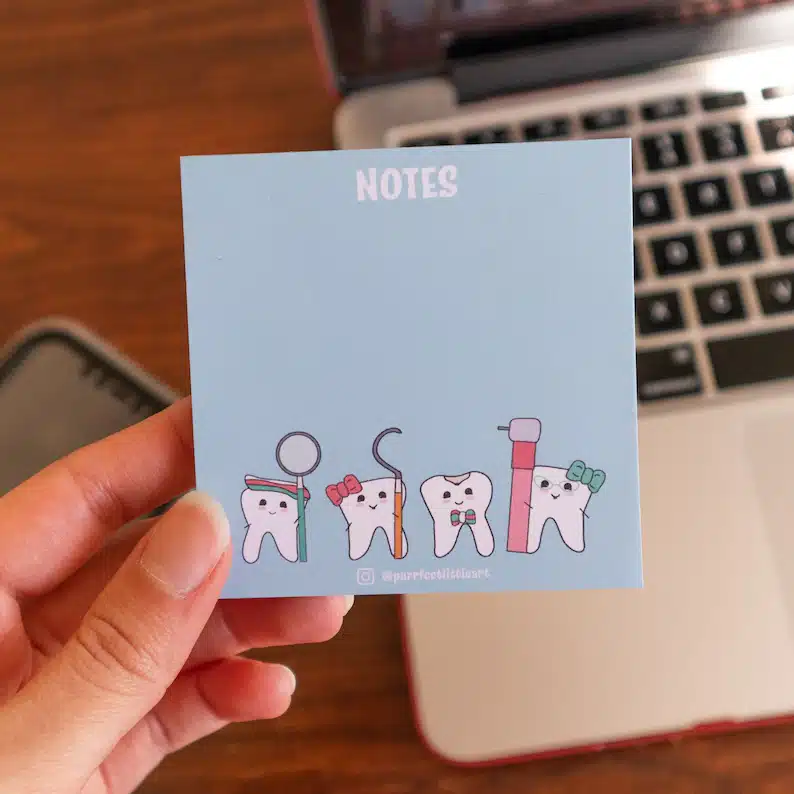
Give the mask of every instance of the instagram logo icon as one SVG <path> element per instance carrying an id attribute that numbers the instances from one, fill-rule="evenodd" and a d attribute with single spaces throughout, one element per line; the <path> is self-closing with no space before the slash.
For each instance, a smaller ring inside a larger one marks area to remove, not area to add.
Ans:
<path id="1" fill-rule="evenodd" d="M 361 586 L 370 586 L 374 584 L 375 580 L 375 571 L 371 568 L 359 568 L 357 571 L 357 584 Z"/>

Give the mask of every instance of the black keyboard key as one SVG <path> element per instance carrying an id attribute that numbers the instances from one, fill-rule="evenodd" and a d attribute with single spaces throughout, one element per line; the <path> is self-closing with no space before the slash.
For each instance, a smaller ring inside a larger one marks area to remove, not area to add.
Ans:
<path id="1" fill-rule="evenodd" d="M 451 138 L 444 136 L 438 136 L 436 137 L 408 140 L 402 143 L 402 147 L 414 147 L 437 146 L 449 145 L 452 143 Z"/>
<path id="2" fill-rule="evenodd" d="M 644 120 L 651 122 L 676 118 L 687 115 L 689 111 L 688 100 L 684 97 L 667 97 L 655 101 L 643 104 L 641 108 L 641 115 Z"/>
<path id="3" fill-rule="evenodd" d="M 648 170 L 653 171 L 676 168 L 689 165 L 690 159 L 683 133 L 675 132 L 643 137 L 640 141 Z"/>
<path id="4" fill-rule="evenodd" d="M 794 144 L 794 116 L 774 118 L 759 120 L 758 126 L 763 146 L 766 151 L 774 151 L 782 149 L 791 148 Z"/>
<path id="5" fill-rule="evenodd" d="M 682 235 L 650 241 L 657 272 L 662 276 L 675 275 L 682 273 L 695 271 L 700 269 L 701 265 L 696 242 L 693 235 Z"/>
<path id="6" fill-rule="evenodd" d="M 794 327 L 755 335 L 720 339 L 709 342 L 708 346 L 717 386 L 723 389 L 790 378 L 794 376 Z"/>
<path id="7" fill-rule="evenodd" d="M 781 256 L 785 256 L 794 254 L 794 217 L 789 217 L 776 220 L 771 222 L 771 226 L 778 252 Z"/>
<path id="8" fill-rule="evenodd" d="M 670 292 L 659 293 L 637 297 L 635 301 L 635 309 L 640 333 L 644 335 L 680 330 L 685 326 L 677 291 L 668 291 Z"/>
<path id="9" fill-rule="evenodd" d="M 698 372 L 693 348 L 689 343 L 675 346 L 653 350 L 645 350 L 637 352 L 637 395 L 640 402 L 649 402 L 667 398 L 698 394 L 702 391 L 702 384 Z"/>
<path id="10" fill-rule="evenodd" d="M 634 227 L 666 222 L 673 220 L 673 214 L 668 195 L 667 188 L 663 186 L 635 189 L 633 196 Z"/>
<path id="11" fill-rule="evenodd" d="M 788 271 L 765 276 L 756 277 L 756 286 L 763 313 L 769 315 L 774 315 L 794 311 L 794 271 Z"/>
<path id="12" fill-rule="evenodd" d="M 777 168 L 743 173 L 742 177 L 748 202 L 753 206 L 760 206 L 789 201 L 792 197 L 791 188 L 783 168 Z"/>
<path id="13" fill-rule="evenodd" d="M 763 98 L 769 100 L 786 97 L 794 95 L 794 85 L 788 86 L 777 86 L 765 88 L 762 91 Z"/>
<path id="14" fill-rule="evenodd" d="M 683 183 L 683 187 L 690 215 L 694 217 L 710 214 L 731 211 L 733 206 L 727 182 L 724 177 L 714 177 L 707 179 L 695 180 Z"/>
<path id="15" fill-rule="evenodd" d="M 751 224 L 720 228 L 711 231 L 712 242 L 718 263 L 722 266 L 729 266 L 758 261 L 762 258 L 760 243 L 755 229 Z"/>
<path id="16" fill-rule="evenodd" d="M 564 117 L 552 118 L 526 124 L 523 128 L 524 139 L 528 141 L 534 141 L 566 137 L 570 134 L 571 128 L 570 121 Z"/>
<path id="17" fill-rule="evenodd" d="M 722 282 L 694 288 L 694 294 L 701 321 L 704 325 L 712 325 L 724 322 L 743 319 L 745 314 L 738 283 L 734 282 Z"/>
<path id="18" fill-rule="evenodd" d="M 627 109 L 622 107 L 616 108 L 607 108 L 587 113 L 582 116 L 582 124 L 585 131 L 594 132 L 622 127 L 628 124 L 629 118 Z"/>
<path id="19" fill-rule="evenodd" d="M 706 111 L 716 111 L 728 108 L 742 106 L 746 104 L 746 98 L 744 93 L 740 91 L 733 92 L 714 92 L 701 95 L 701 102 L 702 108 Z"/>
<path id="20" fill-rule="evenodd" d="M 501 143 L 509 142 L 510 138 L 509 130 L 504 127 L 496 127 L 497 128 L 475 131 L 464 134 L 463 141 L 466 144 L 478 144 Z"/>
<path id="21" fill-rule="evenodd" d="M 699 128 L 699 135 L 704 154 L 708 161 L 717 161 L 739 157 L 746 156 L 748 152 L 741 125 L 737 123 L 726 123 Z"/>

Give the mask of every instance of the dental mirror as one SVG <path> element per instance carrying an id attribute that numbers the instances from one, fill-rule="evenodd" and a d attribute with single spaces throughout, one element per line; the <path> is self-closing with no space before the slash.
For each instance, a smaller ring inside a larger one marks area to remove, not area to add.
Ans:
<path id="1" fill-rule="evenodd" d="M 294 432 L 284 436 L 278 443 L 276 450 L 276 457 L 279 467 L 287 474 L 297 478 L 304 477 L 314 472 L 319 465 L 321 458 L 321 449 L 317 440 L 308 433 L 300 432 Z"/>
<path id="2" fill-rule="evenodd" d="M 296 478 L 296 493 L 298 514 L 297 529 L 299 562 L 307 562 L 307 547 L 305 513 L 305 492 L 303 478 L 316 470 L 321 460 L 321 449 L 318 441 L 308 433 L 297 431 L 286 435 L 278 442 L 275 455 L 279 467 L 288 475 Z"/>

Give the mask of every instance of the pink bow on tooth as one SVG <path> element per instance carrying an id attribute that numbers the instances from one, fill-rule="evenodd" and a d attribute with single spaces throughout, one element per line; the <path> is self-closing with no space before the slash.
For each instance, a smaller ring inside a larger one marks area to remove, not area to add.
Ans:
<path id="1" fill-rule="evenodd" d="M 340 505 L 344 498 L 351 494 L 355 494 L 359 493 L 363 490 L 360 482 L 353 474 L 348 474 L 341 482 L 327 486 L 326 493 L 331 502 L 336 506 Z"/>

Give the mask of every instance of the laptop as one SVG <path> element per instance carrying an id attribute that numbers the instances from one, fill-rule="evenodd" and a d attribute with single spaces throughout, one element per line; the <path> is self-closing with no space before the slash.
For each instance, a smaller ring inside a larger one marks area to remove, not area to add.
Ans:
<path id="1" fill-rule="evenodd" d="M 312 5 L 318 45 L 339 100 L 334 126 L 338 148 L 369 148 L 626 136 L 633 140 L 637 370 L 645 586 L 643 590 L 411 596 L 402 599 L 405 651 L 418 730 L 431 750 L 452 764 L 477 765 L 653 741 L 694 731 L 727 731 L 791 718 L 794 706 L 794 186 L 794 2 L 643 2 L 639 0 L 328 0 Z"/>

